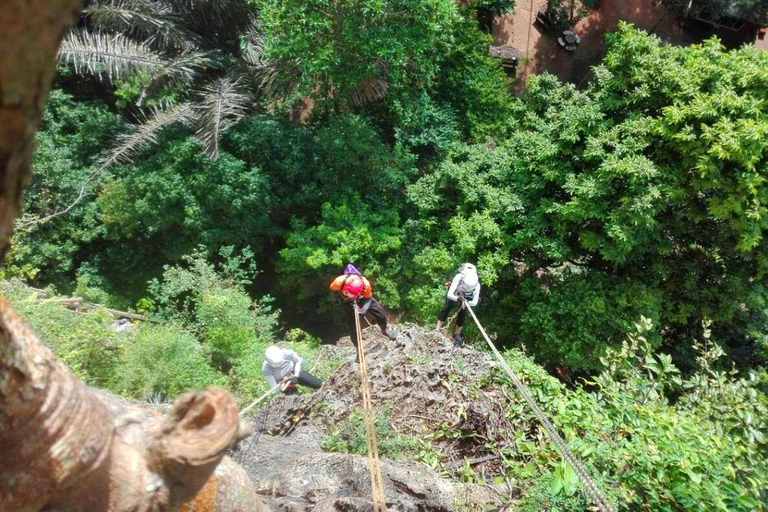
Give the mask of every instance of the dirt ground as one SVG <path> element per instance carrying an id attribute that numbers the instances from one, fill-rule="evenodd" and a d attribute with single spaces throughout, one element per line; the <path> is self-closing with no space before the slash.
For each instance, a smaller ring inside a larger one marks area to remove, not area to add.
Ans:
<path id="1" fill-rule="evenodd" d="M 691 21 L 684 23 L 665 12 L 659 1 L 657 6 L 652 0 L 601 0 L 594 11 L 571 29 L 582 38 L 577 51 L 569 52 L 557 46 L 557 34 L 549 33 L 535 23 L 537 12 L 546 10 L 547 0 L 518 0 L 514 13 L 498 17 L 493 26 L 494 44 L 510 46 L 519 49 L 521 57 L 517 70 L 518 85 L 524 86 L 529 75 L 547 71 L 556 75 L 561 79 L 578 85 L 584 81 L 590 72 L 590 67 L 600 62 L 605 49 L 605 34 L 616 30 L 620 20 L 626 21 L 661 38 L 666 44 L 683 45 L 697 43 L 713 35 L 715 31 L 711 26 L 699 22 Z M 718 35 L 727 47 L 736 47 L 751 39 L 748 31 L 737 32 L 719 31 Z M 757 46 L 768 48 L 768 35 L 762 40 L 758 40 Z"/>

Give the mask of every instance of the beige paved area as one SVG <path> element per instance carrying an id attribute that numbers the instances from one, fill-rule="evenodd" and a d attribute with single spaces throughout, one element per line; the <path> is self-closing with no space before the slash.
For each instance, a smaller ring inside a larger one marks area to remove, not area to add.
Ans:
<path id="1" fill-rule="evenodd" d="M 518 0 L 514 14 L 506 14 L 495 21 L 493 33 L 495 44 L 512 46 L 520 51 L 521 58 L 518 67 L 518 85 L 523 87 L 529 74 L 549 71 L 564 80 L 580 85 L 587 76 L 591 66 L 600 62 L 605 50 L 605 34 L 616 30 L 620 20 L 627 21 L 642 29 L 655 34 L 668 44 L 682 45 L 696 43 L 710 36 L 714 30 L 708 25 L 686 22 L 684 31 L 682 22 L 666 13 L 660 3 L 656 5 L 652 0 L 601 0 L 597 8 L 587 17 L 578 22 L 572 30 L 581 36 L 581 43 L 575 52 L 568 52 L 557 45 L 557 34 L 548 33 L 534 23 L 538 11 L 546 9 L 547 0 Z M 745 40 L 751 40 L 748 33 L 727 33 L 721 33 L 726 45 L 736 47 Z M 768 49 L 768 33 L 763 40 L 758 40 L 758 45 Z"/>

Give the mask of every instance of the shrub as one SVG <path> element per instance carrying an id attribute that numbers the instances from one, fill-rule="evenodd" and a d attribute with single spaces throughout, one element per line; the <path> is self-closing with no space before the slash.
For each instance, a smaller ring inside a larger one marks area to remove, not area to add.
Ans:
<path id="1" fill-rule="evenodd" d="M 323 438 L 322 444 L 323 450 L 362 455 L 367 455 L 365 418 L 363 410 L 356 408 L 340 425 Z M 379 452 L 380 456 L 392 459 L 402 459 L 415 454 L 421 445 L 416 437 L 408 436 L 402 436 L 391 427 L 389 411 L 385 410 L 379 414 L 375 414 L 374 420 L 377 434 Z"/>
<path id="2" fill-rule="evenodd" d="M 103 310 L 97 309 L 81 314 L 74 313 L 53 299 L 38 301 L 38 294 L 18 281 L 0 281 L 0 288 L 17 311 L 37 334 L 41 342 L 50 347 L 54 354 L 71 368 L 74 374 L 90 385 L 99 387 L 112 388 L 114 384 L 118 365 L 121 345 L 129 334 L 116 332 L 110 327 L 114 321 L 112 316 Z"/>
<path id="3" fill-rule="evenodd" d="M 759 391 L 757 377 L 741 378 L 732 373 L 715 370 L 715 362 L 723 352 L 708 340 L 696 345 L 701 372 L 684 380 L 668 355 L 654 353 L 643 334 L 652 328 L 647 318 L 637 325 L 638 330 L 618 350 L 609 350 L 602 360 L 607 369 L 591 383 L 597 391 L 569 390 L 517 353 L 507 352 L 509 364 L 525 381 L 574 452 L 581 456 L 598 485 L 611 501 L 628 510 L 765 510 L 768 485 L 768 446 L 766 442 L 768 399 Z M 584 510 L 592 502 L 582 488 L 573 486 L 570 471 L 557 462 L 560 458 L 540 429 L 522 429 L 516 440 L 517 449 L 506 451 L 505 463 L 510 478 L 529 480 L 531 485 L 519 508 L 526 511 L 563 509 Z M 509 404 L 509 415 L 519 414 L 519 402 Z M 677 398 L 672 404 L 669 396 Z"/>
<path id="4" fill-rule="evenodd" d="M 149 396 L 174 397 L 189 389 L 201 389 L 207 386 L 226 386 L 226 377 L 211 366 L 209 356 L 205 349 L 190 332 L 175 323 L 159 325 L 142 325 L 137 334 L 125 347 L 119 368 L 116 388 L 121 395 L 137 398 L 145 398 Z"/>

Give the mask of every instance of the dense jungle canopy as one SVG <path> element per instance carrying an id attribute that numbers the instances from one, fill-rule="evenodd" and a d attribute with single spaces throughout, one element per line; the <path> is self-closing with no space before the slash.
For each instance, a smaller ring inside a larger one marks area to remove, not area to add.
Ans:
<path id="1" fill-rule="evenodd" d="M 513 80 L 487 52 L 491 39 L 479 21 L 514 7 L 507 1 L 374 0 L 91 0 L 62 46 L 58 74 L 37 138 L 32 177 L 3 272 L 5 290 L 64 360 L 87 382 L 131 397 L 175 396 L 186 388 L 224 384 L 245 400 L 262 387 L 260 365 L 264 347 L 276 339 L 330 341 L 344 333 L 341 315 L 330 299 L 327 286 L 349 261 L 355 263 L 373 283 L 374 293 L 397 319 L 431 326 L 446 294 L 445 283 L 464 260 L 476 263 L 484 290 L 477 315 L 502 348 L 521 349 L 580 392 L 609 386 L 598 379 L 608 367 L 626 399 L 633 381 L 654 394 L 657 405 L 706 403 L 711 430 L 686 432 L 685 436 L 732 436 L 739 467 L 713 469 L 727 485 L 702 487 L 707 503 L 723 510 L 758 510 L 768 499 L 766 430 L 768 333 L 768 54 L 749 47 L 728 51 L 715 39 L 691 46 L 669 46 L 625 23 L 607 37 L 606 56 L 579 88 L 544 72 L 513 91 Z M 74 322 L 57 308 L 24 302 L 28 285 L 164 320 L 144 328 L 125 346 L 96 312 Z M 694 461 L 659 486 L 674 488 L 677 478 L 700 480 L 711 471 Z M 641 358 L 633 370 L 621 370 L 620 355 L 635 361 L 625 342 L 642 330 Z M 654 503 L 654 510 L 688 510 L 681 501 L 645 496 L 634 505 Z M 661 414 L 641 426 L 650 431 L 676 428 Z M 703 443 L 690 449 L 700 455 L 713 448 Z M 467 339 L 479 339 L 473 326 L 466 327 Z M 715 397 L 723 403 L 742 405 L 718 410 Z"/>

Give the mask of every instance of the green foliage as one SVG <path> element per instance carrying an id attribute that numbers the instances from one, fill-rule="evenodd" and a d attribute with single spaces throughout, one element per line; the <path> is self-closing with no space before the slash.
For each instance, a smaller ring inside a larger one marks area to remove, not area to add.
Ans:
<path id="1" fill-rule="evenodd" d="M 499 300 L 500 307 L 525 311 L 517 321 L 512 321 L 500 327 L 499 334 L 506 339 L 523 340 L 531 345 L 542 360 L 551 362 L 566 361 L 571 368 L 594 368 L 598 366 L 597 358 L 603 351 L 607 340 L 619 340 L 633 325 L 628 319 L 645 314 L 651 316 L 655 321 L 661 316 L 662 298 L 659 291 L 640 282 L 613 283 L 609 275 L 597 271 L 581 269 L 577 267 L 566 267 L 542 277 L 528 276 L 520 278 L 518 288 L 513 292 Z M 654 347 L 658 347 L 662 340 L 656 332 L 651 338 Z"/>
<path id="2" fill-rule="evenodd" d="M 389 106 L 395 128 L 395 135 L 398 145 L 411 151 L 420 156 L 422 162 L 436 156 L 442 156 L 460 136 L 460 126 L 455 112 L 445 104 L 439 104 L 425 92 L 407 101 L 393 100 Z"/>
<path id="3" fill-rule="evenodd" d="M 101 101 L 77 101 L 71 96 L 59 90 L 53 90 L 49 98 L 36 139 L 35 151 L 32 164 L 33 172 L 31 182 L 24 196 L 23 214 L 16 223 L 13 246 L 7 258 L 4 273 L 8 277 L 16 275 L 33 280 L 43 278 L 45 283 L 67 284 L 71 278 L 82 247 L 99 236 L 101 229 L 97 221 L 97 209 L 92 195 L 100 183 L 97 160 L 102 153 L 108 132 L 119 130 L 122 125 L 117 117 Z"/>
<path id="4" fill-rule="evenodd" d="M 127 335 L 116 332 L 111 327 L 114 318 L 106 312 L 98 309 L 82 314 L 74 314 L 54 299 L 49 299 L 39 302 L 37 293 L 18 281 L 0 281 L 0 288 L 5 296 L 38 336 L 76 375 L 90 385 L 107 388 L 113 388 L 118 378 L 120 350 Z"/>
<path id="5" fill-rule="evenodd" d="M 218 158 L 220 136 L 247 112 L 257 105 L 256 97 L 263 85 L 265 72 L 256 6 L 249 0 L 231 0 L 224 2 L 145 1 L 116 3 L 108 0 L 93 0 L 87 4 L 78 23 L 64 39 L 58 57 L 75 74 L 89 76 L 102 85 L 100 92 L 112 93 L 117 107 L 130 106 L 130 117 L 144 121 L 130 133 L 122 133 L 104 165 L 118 160 L 127 161 L 142 148 L 157 142 L 158 136 L 167 126 L 190 125 L 209 157 Z"/>
<path id="6" fill-rule="evenodd" d="M 278 270 L 283 279 L 283 285 L 291 288 L 298 299 L 311 302 L 327 295 L 328 286 L 332 279 L 339 274 L 346 263 L 355 262 L 372 281 L 377 297 L 381 297 L 386 304 L 396 307 L 399 303 L 396 284 L 397 266 L 397 252 L 401 244 L 397 213 L 392 211 L 385 213 L 373 213 L 357 196 L 336 206 L 326 203 L 322 209 L 322 216 L 320 225 L 310 226 L 297 221 L 287 240 L 287 247 L 281 251 L 281 264 Z M 311 287 L 307 286 L 308 281 L 315 284 Z"/>
<path id="7" fill-rule="evenodd" d="M 446 53 L 437 78 L 434 95 L 438 100 L 447 102 L 455 113 L 464 135 L 471 140 L 482 141 L 489 137 L 501 137 L 506 134 L 510 126 L 510 117 L 512 113 L 513 100 L 509 90 L 511 84 L 504 70 L 495 59 L 490 56 L 487 49 L 492 43 L 492 38 L 474 27 L 472 20 L 463 20 L 460 24 L 453 43 Z M 457 141 L 458 137 L 453 136 L 451 141 Z M 509 4 L 502 0 L 499 4 Z"/>
<path id="8" fill-rule="evenodd" d="M 199 389 L 212 385 L 227 385 L 226 377 L 212 368 L 207 349 L 196 340 L 193 332 L 176 323 L 160 325 L 146 324 L 116 333 L 113 315 L 98 307 L 83 314 L 73 313 L 53 298 L 39 303 L 36 292 L 17 281 L 0 281 L 0 288 L 16 309 L 32 327 L 42 342 L 49 346 L 57 357 L 70 367 L 75 374 L 91 386 L 101 387 L 131 398 L 144 399 L 150 397 L 173 398 L 187 389 Z"/>
<path id="9" fill-rule="evenodd" d="M 553 361 L 584 369 L 597 367 L 587 353 L 603 345 L 617 344 L 630 321 L 640 314 L 656 319 L 667 344 L 680 353 L 680 360 L 688 359 L 685 347 L 700 331 L 701 320 L 710 317 L 717 332 L 731 331 L 726 343 L 734 348 L 755 343 L 749 338 L 765 312 L 766 258 L 764 231 L 768 199 L 762 182 L 768 160 L 762 140 L 768 128 L 766 110 L 768 56 L 749 48 L 727 53 L 714 42 L 688 47 L 661 46 L 658 40 L 624 25 L 611 37 L 603 66 L 595 69 L 595 82 L 582 92 L 547 75 L 533 78 L 525 95 L 515 106 L 517 122 L 507 140 L 491 145 L 455 146 L 444 162 L 409 188 L 409 197 L 419 213 L 411 224 L 414 239 L 412 261 L 428 267 L 443 259 L 448 246 L 455 261 L 476 260 L 483 284 L 491 287 L 480 312 L 487 325 Z M 406 304 L 427 299 L 421 270 L 405 297 Z"/>
<path id="10" fill-rule="evenodd" d="M 265 180 L 261 172 L 228 154 L 221 154 L 218 160 L 213 161 L 201 154 L 197 141 L 181 133 L 160 144 L 161 150 L 115 172 L 103 188 L 98 199 L 105 231 L 105 239 L 111 242 L 109 247 L 100 251 L 100 269 L 123 294 L 141 294 L 144 289 L 137 289 L 136 282 L 143 283 L 159 274 L 163 264 L 177 261 L 201 244 L 213 251 L 230 244 L 262 246 L 264 242 L 260 235 L 270 232 L 268 215 L 263 206 L 267 193 Z"/>
<path id="11" fill-rule="evenodd" d="M 490 33 L 492 29 L 494 19 L 505 14 L 514 12 L 516 0 L 473 0 L 467 3 L 470 8 L 474 13 L 480 28 L 484 31 Z"/>
<path id="12" fill-rule="evenodd" d="M 367 455 L 365 420 L 364 411 L 356 407 L 351 414 L 333 430 L 322 439 L 322 449 L 327 451 Z M 412 456 L 422 446 L 417 438 L 410 436 L 403 436 L 393 429 L 390 424 L 390 418 L 388 409 L 375 414 L 374 420 L 377 434 L 379 454 L 383 457 L 396 460 Z"/>
<path id="13" fill-rule="evenodd" d="M 205 347 L 198 342 L 193 334 L 182 326 L 175 324 L 165 325 L 142 325 L 135 337 L 126 344 L 120 363 L 116 388 L 121 395 L 137 398 L 158 397 L 162 399 L 174 398 L 188 389 L 201 389 L 210 385 L 226 386 L 226 377 L 210 366 L 210 358 Z"/>
<path id="14" fill-rule="evenodd" d="M 518 354 L 507 352 L 507 359 L 514 371 L 522 377 L 575 452 L 583 459 L 603 492 L 622 509 L 679 510 L 764 510 L 767 485 L 768 444 L 765 436 L 768 426 L 764 420 L 768 398 L 758 390 L 755 377 L 739 378 L 734 373 L 713 371 L 713 364 L 723 352 L 708 339 L 697 345 L 699 365 L 704 371 L 689 378 L 682 378 L 668 355 L 654 353 L 644 335 L 652 329 L 650 320 L 642 319 L 620 349 L 608 351 L 602 361 L 607 368 L 590 384 L 598 390 L 592 393 L 582 389 L 568 390 Z M 534 431 L 518 437 L 515 450 L 505 450 L 504 462 L 508 469 L 508 478 L 536 479 L 521 504 L 521 510 L 583 510 L 591 503 L 580 484 L 576 486 L 569 468 L 561 463 L 548 439 Z M 514 402 L 508 407 L 512 417 L 518 415 L 518 406 Z"/>
<path id="15" fill-rule="evenodd" d="M 406 96 L 430 86 L 437 71 L 440 55 L 451 42 L 454 26 L 459 18 L 456 4 L 443 0 L 396 0 L 385 3 L 369 0 L 341 0 L 330 4 L 323 0 L 258 0 L 265 35 L 265 56 L 295 73 L 294 97 L 307 96 L 319 104 L 358 105 L 387 95 Z"/>
<path id="16" fill-rule="evenodd" d="M 214 367 L 226 374 L 234 367 L 244 366 L 243 359 L 261 361 L 264 348 L 274 340 L 274 331 L 277 324 L 277 313 L 271 310 L 269 297 L 253 302 L 244 290 L 243 286 L 251 283 L 256 271 L 252 259 L 254 254 L 246 248 L 240 256 L 235 254 L 232 247 L 225 247 L 220 252 L 223 261 L 217 265 L 208 262 L 203 247 L 183 258 L 184 264 L 172 267 L 166 266 L 162 281 L 155 280 L 150 283 L 150 290 L 162 316 L 181 320 L 196 332 L 201 343 L 210 353 Z"/>

